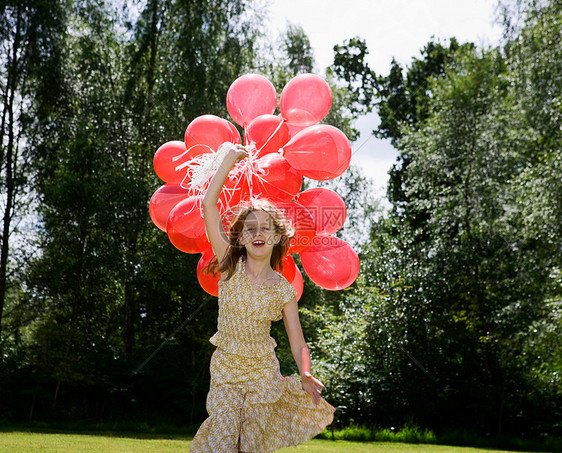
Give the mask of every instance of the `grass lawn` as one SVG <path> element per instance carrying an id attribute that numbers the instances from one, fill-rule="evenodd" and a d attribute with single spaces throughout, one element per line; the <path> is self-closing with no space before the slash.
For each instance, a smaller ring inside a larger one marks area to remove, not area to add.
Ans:
<path id="1" fill-rule="evenodd" d="M 91 452 L 126 453 L 154 452 L 163 453 L 181 452 L 186 453 L 190 444 L 188 439 L 175 436 L 168 437 L 151 435 L 147 436 L 137 435 L 128 436 L 78 434 L 61 434 L 15 431 L 11 432 L 0 432 L 0 453 L 30 453 L 34 452 L 49 453 L 68 453 Z M 489 450 L 474 448 L 430 445 L 377 442 L 369 443 L 325 440 L 315 439 L 295 448 L 287 448 L 279 451 L 286 453 L 381 453 L 385 452 L 400 453 L 499 453 L 499 450 Z"/>

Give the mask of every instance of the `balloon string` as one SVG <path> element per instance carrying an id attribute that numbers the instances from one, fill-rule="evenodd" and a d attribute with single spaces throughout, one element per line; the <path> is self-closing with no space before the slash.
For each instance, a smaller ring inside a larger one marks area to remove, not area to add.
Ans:
<path id="1" fill-rule="evenodd" d="M 285 121 L 283 118 L 282 122 L 281 120 L 278 125 L 274 131 L 269 137 L 265 143 L 261 146 L 259 150 L 257 150 L 256 154 L 258 153 L 270 142 L 277 132 L 278 132 Z"/>
<path id="2" fill-rule="evenodd" d="M 182 180 L 182 187 L 188 189 L 188 196 L 199 196 L 204 194 L 207 190 L 211 180 L 228 152 L 234 145 L 229 142 L 225 142 L 219 148 L 217 152 L 202 154 L 195 157 L 186 163 L 187 172 L 183 182 Z M 255 170 L 254 171 L 253 157 L 255 148 L 254 144 L 247 147 L 249 156 L 240 162 L 236 163 L 229 173 L 227 177 L 234 184 L 223 185 L 222 191 L 226 194 L 218 200 L 219 210 L 225 212 L 231 208 L 230 203 L 236 191 L 241 179 L 246 176 L 251 194 L 252 192 L 252 181 Z M 199 207 L 202 215 L 202 204 Z M 186 178 L 189 182 L 185 183 Z"/>
<path id="3" fill-rule="evenodd" d="M 188 154 L 191 149 L 195 146 L 199 146 L 198 145 L 194 145 L 181 154 L 173 157 L 171 162 L 175 162 L 183 157 L 187 154 Z M 177 171 L 184 167 L 181 164 L 180 166 L 176 166 L 175 169 Z"/>
<path id="4" fill-rule="evenodd" d="M 246 179 L 248 184 L 249 196 L 250 201 L 253 199 L 254 187 L 253 189 L 254 176 L 257 176 L 257 172 L 256 172 L 254 160 L 255 152 L 255 145 L 249 145 L 250 149 L 248 160 L 248 164 L 244 170 L 245 175 L 246 173 Z"/>
<path id="5" fill-rule="evenodd" d="M 259 154 L 266 145 L 272 140 L 275 135 L 280 129 L 285 121 L 283 118 L 279 123 L 275 129 L 265 142 L 255 153 L 251 153 L 250 155 L 254 154 L 255 155 Z M 257 178 L 262 185 L 268 181 L 258 173 L 268 176 L 268 172 L 264 170 L 257 171 L 252 164 L 252 175 Z M 251 201 L 253 198 L 253 177 L 252 179 L 248 174 L 249 197 Z M 275 187 L 280 191 L 292 196 L 293 194 L 285 190 L 281 187 Z M 277 152 L 283 157 L 283 149 L 282 148 Z M 245 136 L 246 138 L 246 128 L 244 128 Z M 252 142 L 251 146 L 252 145 L 256 146 Z"/>
<path id="6" fill-rule="evenodd" d="M 255 143 L 249 143 L 251 144 L 246 144 L 247 148 L 248 156 L 248 165 L 244 169 L 244 171 L 240 177 L 237 182 L 245 175 L 248 184 L 249 198 L 251 201 L 253 198 L 253 179 L 252 177 L 255 173 L 254 164 L 253 160 L 255 156 L 261 150 L 256 151 Z M 244 125 L 244 141 L 246 141 L 248 137 L 247 130 L 247 125 Z"/>
<path id="7" fill-rule="evenodd" d="M 180 184 L 181 187 L 187 189 L 187 183 L 190 178 L 190 163 L 194 160 L 191 158 L 183 163 L 175 167 L 175 171 L 179 171 L 184 168 L 189 167 L 185 175 Z M 207 145 L 201 144 L 195 144 L 181 154 L 172 158 L 172 163 L 180 159 L 187 154 L 196 147 L 201 146 L 211 149 L 211 153 L 214 153 L 213 149 Z M 205 153 L 202 155 L 209 154 L 209 153 Z"/>
<path id="8" fill-rule="evenodd" d="M 211 175 L 217 170 L 228 152 L 234 145 L 229 142 L 224 142 L 219 148 L 216 153 L 207 153 L 196 156 L 192 159 L 185 163 L 191 180 L 189 184 L 190 189 L 201 192 L 203 190 L 210 180 Z"/>

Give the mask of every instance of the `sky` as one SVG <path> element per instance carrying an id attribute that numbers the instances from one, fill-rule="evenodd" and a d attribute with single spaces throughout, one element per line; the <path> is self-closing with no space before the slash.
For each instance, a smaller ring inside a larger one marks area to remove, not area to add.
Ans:
<path id="1" fill-rule="evenodd" d="M 453 36 L 460 42 L 472 42 L 482 48 L 498 45 L 502 29 L 494 20 L 497 0 L 269 0 L 270 27 L 274 36 L 282 34 L 288 24 L 300 25 L 308 36 L 315 54 L 318 74 L 322 75 L 326 67 L 332 64 L 333 46 L 358 35 L 365 40 L 369 51 L 367 62 L 377 74 L 387 75 L 393 57 L 405 68 L 413 58 L 420 56 L 420 51 L 433 37 L 445 43 Z M 375 113 L 356 119 L 355 127 L 361 131 L 359 139 L 352 144 L 353 156 L 351 161 L 362 168 L 363 174 L 371 178 L 379 196 L 384 197 L 388 176 L 387 172 L 396 160 L 397 153 L 387 140 L 378 139 L 370 134 L 379 121 Z"/>

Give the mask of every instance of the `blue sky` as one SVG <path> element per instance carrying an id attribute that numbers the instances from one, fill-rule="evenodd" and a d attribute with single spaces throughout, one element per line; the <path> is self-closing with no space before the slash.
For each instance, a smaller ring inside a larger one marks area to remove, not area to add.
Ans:
<path id="1" fill-rule="evenodd" d="M 370 53 L 368 63 L 378 74 L 387 74 L 393 57 L 404 66 L 410 63 L 411 59 L 420 55 L 420 51 L 432 37 L 445 41 L 454 36 L 461 42 L 470 41 L 482 47 L 498 44 L 501 36 L 501 27 L 494 23 L 497 0 L 269 0 L 271 30 L 275 34 L 281 34 L 289 23 L 302 26 L 310 39 L 315 54 L 319 75 L 332 63 L 334 45 L 355 36 L 365 39 Z M 361 132 L 361 136 L 352 146 L 354 153 L 352 160 L 362 168 L 365 175 L 371 177 L 379 194 L 383 196 L 388 176 L 387 172 L 396 159 L 396 153 L 388 142 L 370 136 L 370 132 L 375 128 L 378 120 L 376 114 L 357 119 L 356 126 Z"/>

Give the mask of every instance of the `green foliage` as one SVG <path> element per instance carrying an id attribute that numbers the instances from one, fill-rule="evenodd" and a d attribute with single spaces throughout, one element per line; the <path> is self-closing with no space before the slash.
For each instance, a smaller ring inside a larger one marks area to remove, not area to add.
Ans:
<path id="1" fill-rule="evenodd" d="M 347 82 L 359 110 L 376 108 L 382 119 L 378 134 L 392 138 L 401 155 L 391 174 L 389 197 L 393 203 L 393 214 L 373 226 L 371 247 L 365 251 L 365 282 L 380 289 L 381 298 L 369 318 L 363 364 L 368 371 L 364 385 L 373 394 L 361 407 L 371 421 L 387 420 L 394 424 L 412 423 L 432 427 L 469 427 L 480 432 L 537 434 L 541 432 L 556 432 L 560 402 L 559 361 L 540 347 L 548 340 L 559 357 L 559 330 L 560 208 L 560 54 L 560 11 L 557 2 L 526 3 L 519 27 L 502 49 L 477 50 L 472 44 L 429 44 L 405 72 L 394 62 L 387 77 L 376 76 L 365 63 L 366 47 L 357 39 L 337 48 L 336 73 Z"/>
<path id="2" fill-rule="evenodd" d="M 0 5 L 0 94 L 1 101 L 0 118 L 0 197 L 2 201 L 0 212 L 0 351 L 2 351 L 7 331 L 12 331 L 11 321 L 5 322 L 4 311 L 11 312 L 21 289 L 18 261 L 27 259 L 31 252 L 20 244 L 26 240 L 24 231 L 29 209 L 33 202 L 28 181 L 30 177 L 29 164 L 34 136 L 32 128 L 34 117 L 38 112 L 33 104 L 34 96 L 43 95 L 54 101 L 58 90 L 50 85 L 59 81 L 61 75 L 56 70 L 56 64 L 60 54 L 60 43 L 58 36 L 66 21 L 62 3 L 49 4 L 43 1 L 2 1 Z M 45 74 L 44 69 L 54 70 L 49 76 Z M 51 89 L 49 95 L 45 95 L 47 86 Z"/>
<path id="3" fill-rule="evenodd" d="M 65 75 L 55 103 L 47 95 L 35 98 L 39 114 L 34 125 L 33 167 L 39 206 L 38 252 L 27 268 L 26 291 L 17 310 L 21 324 L 13 332 L 23 332 L 28 340 L 27 365 L 20 373 L 35 389 L 27 400 L 29 417 L 70 417 L 103 416 L 109 401 L 115 401 L 117 410 L 150 418 L 159 399 L 143 397 L 156 387 L 169 403 L 169 415 L 194 420 L 204 409 L 204 394 L 208 388 L 206 359 L 210 347 L 207 342 L 216 321 L 216 307 L 202 312 L 187 330 L 173 338 L 180 349 L 171 348 L 133 378 L 130 372 L 208 297 L 195 282 L 196 257 L 183 255 L 171 246 L 165 234 L 154 228 L 148 215 L 148 199 L 159 184 L 152 169 L 152 157 L 156 149 L 167 140 L 181 138 L 188 121 L 203 113 L 226 114 L 224 101 L 229 84 L 251 64 L 257 22 L 247 2 L 161 2 L 156 0 L 147 2 L 132 25 L 117 7 L 97 2 L 80 2 L 73 6 L 67 30 L 58 37 L 66 39 L 57 70 Z"/>
<path id="4" fill-rule="evenodd" d="M 435 433 L 429 430 L 422 430 L 416 427 L 407 426 L 402 429 L 389 428 L 383 429 L 370 429 L 365 427 L 355 426 L 350 426 L 332 433 L 326 432 L 322 433 L 321 438 L 330 438 L 338 440 L 342 440 L 368 442 L 390 442 L 413 443 L 421 443 L 434 444 L 438 443 Z"/>
<path id="5" fill-rule="evenodd" d="M 282 47 L 287 59 L 286 63 L 279 62 L 280 67 L 288 69 L 293 77 L 299 74 L 313 72 L 315 64 L 314 52 L 309 39 L 302 27 L 290 24 L 288 24 L 286 32 L 282 39 Z"/>
<path id="6" fill-rule="evenodd" d="M 365 113 L 376 109 L 381 122 L 373 133 L 380 138 L 391 139 L 392 144 L 401 149 L 397 164 L 392 168 L 388 192 L 390 201 L 399 203 L 407 197 L 403 192 L 403 172 L 410 162 L 411 158 L 399 144 L 403 134 L 403 128 L 406 124 L 413 129 L 422 121 L 428 117 L 428 102 L 436 95 L 432 92 L 431 81 L 444 75 L 447 66 L 454 60 L 457 52 L 474 49 L 473 45 L 469 43 L 460 46 L 454 37 L 446 48 L 441 42 L 430 41 L 421 51 L 421 58 L 414 58 L 410 66 L 404 70 L 393 58 L 388 76 L 378 75 L 368 65 L 366 58 L 369 52 L 363 39 L 356 37 L 336 46 L 333 70 L 335 74 L 346 82 L 350 95 L 350 109 L 355 113 Z"/>

